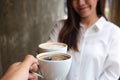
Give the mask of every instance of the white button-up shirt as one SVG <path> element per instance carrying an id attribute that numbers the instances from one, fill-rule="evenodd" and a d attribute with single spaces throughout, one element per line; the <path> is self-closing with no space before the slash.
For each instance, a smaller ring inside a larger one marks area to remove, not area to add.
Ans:
<path id="1" fill-rule="evenodd" d="M 78 44 L 79 52 L 74 52 L 76 51 L 70 50 L 68 52 L 68 54 L 71 54 L 73 59 L 72 62 L 72 64 L 69 72 L 66 78 L 66 80 L 117 80 L 120 75 L 120 29 L 115 25 L 108 21 L 103 17 L 101 17 L 98 21 L 89 28 L 86 31 L 83 27 L 83 25 L 79 25 L 82 26 L 80 30 L 79 42 Z M 56 42 L 58 41 L 58 36 L 60 31 L 64 24 L 64 21 L 59 21 L 55 26 L 50 35 L 50 40 Z"/>

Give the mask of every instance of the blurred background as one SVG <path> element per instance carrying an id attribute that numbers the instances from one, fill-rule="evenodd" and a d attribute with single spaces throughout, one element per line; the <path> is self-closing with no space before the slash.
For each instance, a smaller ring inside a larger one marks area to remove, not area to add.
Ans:
<path id="1" fill-rule="evenodd" d="M 5 72 L 9 65 L 10 65 L 15 62 L 20 61 L 23 59 L 25 55 L 30 54 L 35 55 L 39 44 L 46 41 L 47 40 L 52 28 L 53 27 L 55 22 L 58 20 L 67 18 L 66 11 L 67 13 L 66 5 L 66 1 L 64 0 L 0 0 L 0 76 Z M 120 26 L 120 11 L 119 9 L 120 5 L 120 0 L 102 0 L 105 5 L 105 13 L 108 19 L 109 20 L 119 26 Z"/>

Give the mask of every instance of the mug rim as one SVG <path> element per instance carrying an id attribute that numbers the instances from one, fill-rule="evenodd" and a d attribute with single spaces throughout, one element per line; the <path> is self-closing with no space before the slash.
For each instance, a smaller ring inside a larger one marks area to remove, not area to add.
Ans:
<path id="1" fill-rule="evenodd" d="M 62 53 L 58 52 L 60 53 L 56 52 L 42 52 L 44 53 L 37 54 L 36 57 L 38 61 L 53 62 L 62 62 L 67 61 L 72 59 L 72 56 L 70 54 L 64 53 Z M 39 59 L 40 56 L 45 55 L 47 54 L 64 54 L 68 56 L 69 56 L 69 58 L 64 60 L 54 60 L 48 61 L 50 60 Z"/>
<path id="2" fill-rule="evenodd" d="M 59 44 L 63 45 L 63 47 L 55 49 L 51 49 L 53 50 L 57 50 L 67 47 L 67 44 L 60 42 L 44 42 L 46 43 L 42 43 L 38 45 L 39 50 L 40 49 L 47 50 L 52 50 L 50 49 L 40 47 L 47 44 Z"/>

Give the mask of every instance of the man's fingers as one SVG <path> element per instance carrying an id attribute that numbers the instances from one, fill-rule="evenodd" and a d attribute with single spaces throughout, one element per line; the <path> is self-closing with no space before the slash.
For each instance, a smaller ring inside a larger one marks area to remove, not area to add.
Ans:
<path id="1" fill-rule="evenodd" d="M 36 63 L 32 64 L 30 68 L 30 72 L 34 72 L 37 71 L 38 67 Z"/>
<path id="2" fill-rule="evenodd" d="M 36 59 L 31 55 L 27 55 L 21 64 L 25 67 L 26 67 L 30 68 L 34 63 L 37 63 L 37 59 Z"/>
<path id="3" fill-rule="evenodd" d="M 32 73 L 29 74 L 29 79 L 27 80 L 38 80 L 38 76 L 37 76 Z"/>

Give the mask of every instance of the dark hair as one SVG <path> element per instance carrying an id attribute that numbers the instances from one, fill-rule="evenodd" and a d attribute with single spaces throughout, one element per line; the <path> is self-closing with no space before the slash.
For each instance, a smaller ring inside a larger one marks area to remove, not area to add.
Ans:
<path id="1" fill-rule="evenodd" d="M 68 50 L 71 49 L 76 50 L 74 51 L 79 51 L 77 44 L 78 42 L 78 36 L 80 36 L 79 33 L 80 26 L 79 25 L 80 21 L 80 17 L 76 12 L 76 10 L 75 12 L 72 6 L 72 0 L 67 0 L 67 6 L 68 12 L 68 16 L 67 20 L 66 20 L 64 25 L 60 32 L 59 36 L 59 40 L 58 38 L 59 42 L 61 42 L 66 43 L 68 46 Z M 102 8 L 104 8 L 103 7 L 103 3 L 101 3 L 101 0 L 99 0 L 97 4 L 96 11 L 97 11 L 97 15 L 100 16 L 104 16 L 104 12 Z M 102 7 L 101 6 L 102 4 Z"/>

